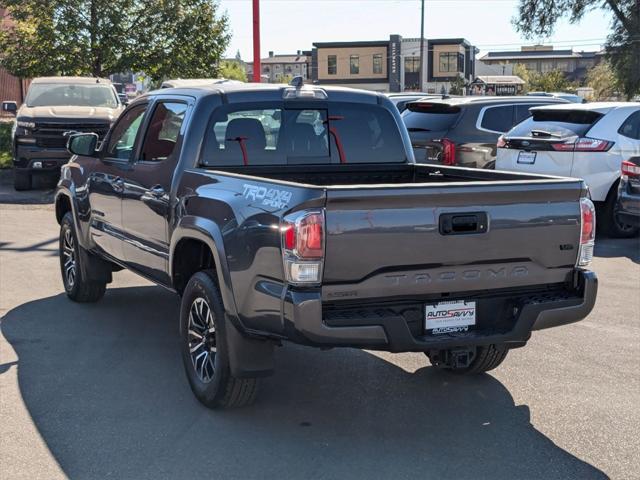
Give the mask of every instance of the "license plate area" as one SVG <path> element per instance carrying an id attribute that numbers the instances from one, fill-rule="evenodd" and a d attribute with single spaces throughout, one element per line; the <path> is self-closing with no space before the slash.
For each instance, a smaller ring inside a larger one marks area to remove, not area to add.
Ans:
<path id="1" fill-rule="evenodd" d="M 466 332 L 473 328 L 476 324 L 476 301 L 456 300 L 425 304 L 425 314 L 424 327 L 427 334 L 434 335 Z"/>
<path id="2" fill-rule="evenodd" d="M 534 164 L 536 159 L 537 152 L 533 152 L 519 151 L 517 159 L 517 163 L 522 164 Z"/>

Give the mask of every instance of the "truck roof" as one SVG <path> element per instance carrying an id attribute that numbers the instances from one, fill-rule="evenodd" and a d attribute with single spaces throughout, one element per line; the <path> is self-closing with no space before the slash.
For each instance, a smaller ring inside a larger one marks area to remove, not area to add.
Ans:
<path id="1" fill-rule="evenodd" d="M 110 80 L 106 78 L 93 77 L 71 76 L 51 76 L 49 77 L 38 77 L 33 79 L 31 83 L 33 84 L 44 83 L 56 83 L 67 84 L 71 83 L 76 84 L 94 84 L 98 83 L 111 84 Z"/>
<path id="2" fill-rule="evenodd" d="M 144 95 L 156 95 L 179 94 L 193 96 L 197 98 L 220 94 L 229 95 L 241 94 L 249 99 L 256 93 L 256 100 L 281 100 L 285 91 L 296 87 L 286 84 L 237 83 L 233 82 L 173 88 L 167 88 L 151 91 Z M 306 84 L 302 88 L 325 91 L 329 100 L 344 101 L 351 101 L 374 104 L 378 102 L 380 98 L 387 98 L 382 94 L 366 90 L 355 89 L 344 87 Z"/>

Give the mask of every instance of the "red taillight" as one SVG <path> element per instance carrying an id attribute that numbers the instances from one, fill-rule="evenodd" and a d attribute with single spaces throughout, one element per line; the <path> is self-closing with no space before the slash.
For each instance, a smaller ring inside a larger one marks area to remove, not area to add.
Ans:
<path id="1" fill-rule="evenodd" d="M 504 148 L 507 144 L 507 143 L 503 135 L 501 135 L 498 139 L 497 144 L 497 148 Z"/>
<path id="2" fill-rule="evenodd" d="M 317 285 L 321 283 L 324 260 L 324 211 L 303 211 L 287 215 L 282 221 L 280 229 L 282 237 L 282 250 L 285 278 L 289 283 L 302 286 Z"/>
<path id="3" fill-rule="evenodd" d="M 595 238 L 595 212 L 592 203 L 586 199 L 582 199 L 588 202 L 581 201 L 581 244 L 585 244 L 591 241 Z"/>
<path id="4" fill-rule="evenodd" d="M 442 149 L 442 164 L 447 165 L 455 165 L 456 161 L 455 157 L 456 155 L 456 146 L 454 142 L 448 139 L 444 138 L 445 139 L 441 139 Z"/>
<path id="5" fill-rule="evenodd" d="M 302 218 L 296 226 L 296 246 L 295 250 L 299 258 L 310 259 L 317 259 L 323 257 L 323 216 L 319 213 L 312 213 Z"/>
<path id="6" fill-rule="evenodd" d="M 583 137 L 578 139 L 574 142 L 568 143 L 554 143 L 551 145 L 554 150 L 559 151 L 595 152 L 601 152 L 608 151 L 614 143 L 604 140 Z"/>
<path id="7" fill-rule="evenodd" d="M 324 239 L 324 217 L 322 213 L 318 212 L 312 212 L 301 215 L 293 215 L 297 218 L 286 219 L 281 229 L 283 233 L 283 242 L 284 248 L 300 259 L 318 259 L 323 257 L 324 251 L 323 245 Z"/>
<path id="8" fill-rule="evenodd" d="M 622 175 L 626 175 L 630 177 L 633 177 L 640 176 L 640 165 L 637 165 L 632 162 L 626 160 L 622 162 L 621 167 L 621 173 Z"/>

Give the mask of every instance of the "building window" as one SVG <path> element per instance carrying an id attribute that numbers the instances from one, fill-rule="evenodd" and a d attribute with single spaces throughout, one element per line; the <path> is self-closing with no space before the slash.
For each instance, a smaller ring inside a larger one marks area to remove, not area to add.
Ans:
<path id="1" fill-rule="evenodd" d="M 542 61 L 541 64 L 541 72 L 544 73 L 554 70 L 554 66 L 553 61 Z"/>
<path id="2" fill-rule="evenodd" d="M 420 57 L 418 56 L 409 56 L 405 57 L 404 62 L 405 73 L 415 73 L 419 72 L 420 66 Z"/>
<path id="3" fill-rule="evenodd" d="M 376 74 L 381 74 L 383 73 L 382 62 L 382 54 L 374 54 L 373 57 L 373 73 Z"/>
<path id="4" fill-rule="evenodd" d="M 270 73 L 270 68 L 268 67 L 263 67 L 263 73 L 267 74 Z"/>
<path id="5" fill-rule="evenodd" d="M 359 74 L 359 56 L 357 55 L 351 55 L 350 58 L 350 74 Z"/>
<path id="6" fill-rule="evenodd" d="M 557 68 L 557 69 L 563 72 L 569 72 L 570 70 L 569 65 L 569 61 L 567 60 L 560 60 L 556 62 Z"/>
<path id="7" fill-rule="evenodd" d="M 457 52 L 443 52 L 439 54 L 439 72 L 456 72 L 461 71 L 458 69 L 459 55 Z"/>
<path id="8" fill-rule="evenodd" d="M 328 55 L 327 59 L 328 61 L 328 68 L 327 72 L 329 75 L 333 75 L 337 74 L 337 56 L 335 55 Z"/>

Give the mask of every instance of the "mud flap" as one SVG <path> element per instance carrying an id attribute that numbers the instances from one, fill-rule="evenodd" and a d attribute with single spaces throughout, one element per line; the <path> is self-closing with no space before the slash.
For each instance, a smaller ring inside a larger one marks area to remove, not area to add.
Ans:
<path id="1" fill-rule="evenodd" d="M 225 328 L 229 357 L 230 368 L 232 375 L 238 378 L 247 378 L 264 377 L 272 375 L 274 371 L 274 343 L 267 341 L 254 339 L 246 337 L 240 333 L 231 320 L 227 317 Z"/>
<path id="2" fill-rule="evenodd" d="M 90 253 L 82 247 L 78 248 L 80 259 L 80 264 L 83 271 L 83 275 L 85 279 L 108 283 L 112 283 L 112 269 L 110 263 Z"/>

